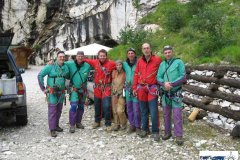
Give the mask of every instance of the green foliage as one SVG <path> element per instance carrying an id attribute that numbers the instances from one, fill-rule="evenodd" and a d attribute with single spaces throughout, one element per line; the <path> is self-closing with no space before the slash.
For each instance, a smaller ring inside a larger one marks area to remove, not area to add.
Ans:
<path id="1" fill-rule="evenodd" d="M 208 5 L 214 2 L 215 1 L 217 0 L 191 0 L 188 5 L 187 10 L 188 8 L 188 12 L 190 15 L 194 15 L 199 13 L 202 12 L 202 11 L 206 5 Z"/>
<path id="2" fill-rule="evenodd" d="M 223 8 L 221 8 L 217 5 L 210 5 L 206 7 L 201 12 L 192 19 L 191 23 L 192 27 L 197 32 L 199 32 L 203 35 L 200 37 L 199 46 L 199 54 L 203 56 L 209 56 L 213 55 L 214 52 L 228 45 L 234 44 L 237 40 L 236 31 L 239 31 L 239 20 L 235 18 L 231 19 L 232 18 L 227 18 L 224 14 Z"/>
<path id="3" fill-rule="evenodd" d="M 121 44 L 126 45 L 130 47 L 135 48 L 135 49 L 139 54 L 141 51 L 141 46 L 145 41 L 146 43 L 149 34 L 148 32 L 142 29 L 134 29 L 130 27 L 125 27 L 127 28 L 122 29 L 119 34 L 119 36 L 118 38 L 121 43 Z"/>
<path id="4" fill-rule="evenodd" d="M 235 64 L 240 64 L 240 46 L 240 34 L 240 18 L 239 20 L 240 12 L 240 0 L 192 0 L 188 3 L 184 4 L 178 3 L 177 0 L 161 0 L 155 10 L 155 11 L 148 14 L 140 20 L 140 24 L 157 24 L 161 26 L 162 30 L 160 30 L 155 33 L 146 33 L 146 31 L 138 30 L 131 28 L 127 28 L 121 31 L 119 40 L 121 41 L 122 47 L 119 47 L 117 52 L 123 49 L 124 56 L 127 48 L 131 47 L 135 48 L 140 56 L 142 43 L 147 42 L 151 44 L 153 52 L 161 55 L 162 49 L 164 45 L 172 45 L 174 48 L 174 53 L 186 62 L 197 64 L 204 63 L 214 63 L 218 64 L 222 61 L 228 61 Z"/>
<path id="5" fill-rule="evenodd" d="M 164 16 L 165 14 L 165 22 L 166 28 L 170 31 L 175 32 L 179 31 L 183 26 L 184 28 L 186 17 L 185 19 L 185 14 L 183 9 L 184 8 L 179 5 L 176 5 L 176 6 L 166 9 Z"/>
<path id="6" fill-rule="evenodd" d="M 128 48 L 131 48 L 127 45 L 118 45 L 118 46 L 112 49 L 108 52 L 108 57 L 113 60 L 118 60 L 118 59 L 122 60 L 126 59 L 126 52 Z"/>
<path id="7" fill-rule="evenodd" d="M 235 34 L 240 32 L 240 19 L 237 17 L 229 17 L 225 24 L 224 25 L 224 33 L 225 35 L 228 39 L 228 43 L 229 45 L 234 44 L 240 43 L 240 38 L 239 34 Z"/>
<path id="8" fill-rule="evenodd" d="M 186 43 L 191 43 L 191 41 L 196 40 L 201 36 L 198 34 L 197 34 L 196 30 L 195 30 L 191 27 L 186 27 L 182 29 L 180 34 L 181 34 L 182 39 L 183 37 L 183 42 Z"/>
<path id="9" fill-rule="evenodd" d="M 226 38 L 223 33 L 223 29 L 224 23 L 223 13 L 219 8 L 212 6 L 210 6 L 203 10 L 203 12 L 200 12 L 197 16 L 193 18 L 192 23 L 193 28 L 197 31 L 198 31 L 204 35 L 200 41 L 200 45 L 202 48 L 201 54 L 207 55 L 211 55 L 212 52 L 220 48 L 225 45 L 226 39 Z"/>
<path id="10" fill-rule="evenodd" d="M 196 64 L 204 64 L 208 63 L 215 64 L 220 64 L 221 60 L 220 57 L 216 56 L 206 57 L 208 56 L 202 56 L 204 57 L 199 57 L 198 63 L 197 61 Z"/>
<path id="11" fill-rule="evenodd" d="M 239 64 L 240 60 L 240 46 L 231 45 L 231 46 L 226 47 L 219 51 L 219 57 L 224 61 L 231 62 L 235 64 Z"/>
<path id="12" fill-rule="evenodd" d="M 160 2 L 155 11 L 156 12 L 152 12 L 147 15 L 140 20 L 140 24 L 145 24 L 152 23 L 162 25 L 162 22 L 166 21 L 165 20 L 165 14 L 168 9 L 173 7 L 177 4 L 176 0 L 164 0 Z"/>
<path id="13" fill-rule="evenodd" d="M 201 32 L 207 32 L 212 35 L 216 35 L 220 34 L 220 33 L 222 29 L 223 23 L 223 13 L 220 8 L 218 8 L 215 6 L 210 6 L 203 10 L 203 11 L 193 18 L 192 23 L 193 28 L 194 28 L 200 31 Z"/>
<path id="14" fill-rule="evenodd" d="M 134 7 L 138 10 L 140 9 L 140 0 L 132 0 L 132 3 Z"/>

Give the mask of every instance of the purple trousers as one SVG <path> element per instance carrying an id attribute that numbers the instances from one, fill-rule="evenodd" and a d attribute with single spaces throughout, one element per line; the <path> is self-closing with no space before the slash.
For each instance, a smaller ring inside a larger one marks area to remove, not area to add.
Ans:
<path id="1" fill-rule="evenodd" d="M 62 111 L 63 103 L 58 103 L 57 105 L 53 104 L 48 104 L 48 122 L 50 131 L 55 130 L 58 125 L 59 127 L 59 120 L 61 116 Z"/>
<path id="2" fill-rule="evenodd" d="M 141 126 L 141 118 L 140 107 L 138 102 L 129 101 L 128 100 L 126 104 L 127 106 L 127 110 L 128 118 L 130 125 L 136 128 L 140 128 Z"/>
<path id="3" fill-rule="evenodd" d="M 164 106 L 163 108 L 164 124 L 165 130 L 165 134 L 171 134 L 171 115 L 172 113 L 170 112 L 173 112 L 173 116 L 174 130 L 174 134 L 176 137 L 180 137 L 183 136 L 183 122 L 182 111 L 182 107 L 174 108 L 173 109 L 169 106 Z"/>
<path id="4" fill-rule="evenodd" d="M 75 126 L 77 122 L 78 123 L 81 123 L 84 112 L 84 103 L 71 102 L 71 107 L 69 113 L 69 122 L 71 126 Z"/>

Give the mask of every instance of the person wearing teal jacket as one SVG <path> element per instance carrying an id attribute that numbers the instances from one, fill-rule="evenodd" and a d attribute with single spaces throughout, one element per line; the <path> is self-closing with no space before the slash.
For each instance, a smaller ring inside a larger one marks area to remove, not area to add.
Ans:
<path id="1" fill-rule="evenodd" d="M 91 66 L 87 63 L 83 61 L 84 57 L 84 52 L 80 51 L 78 51 L 76 56 L 76 60 L 72 61 L 68 61 L 64 63 L 69 67 L 70 77 L 70 82 L 71 88 L 70 99 L 70 103 L 71 107 L 69 113 L 69 117 L 70 127 L 69 132 L 74 134 L 75 130 L 75 126 L 80 129 L 84 129 L 84 127 L 81 122 L 84 111 L 84 104 L 86 99 L 87 93 L 87 79 Z"/>
<path id="2" fill-rule="evenodd" d="M 50 132 L 52 137 L 56 137 L 57 136 L 56 131 L 61 132 L 63 131 L 63 129 L 59 127 L 59 120 L 61 116 L 63 104 L 65 97 L 65 81 L 69 76 L 69 71 L 68 67 L 64 64 L 65 58 L 65 54 L 62 50 L 57 53 L 57 61 L 52 65 L 47 65 L 42 69 L 38 75 L 38 79 L 39 85 L 42 91 L 46 94 L 48 102 L 48 121 Z M 47 76 L 47 85 L 45 88 L 44 81 L 44 77 Z"/>
<path id="3" fill-rule="evenodd" d="M 185 81 L 186 83 L 186 79 L 185 66 L 182 60 L 178 59 L 174 57 L 173 50 L 171 46 L 165 46 L 163 50 L 164 55 L 166 60 L 162 62 L 159 67 L 157 77 L 158 82 L 160 85 L 162 96 L 162 102 L 164 122 L 165 132 L 164 136 L 162 137 L 163 141 L 168 139 L 172 136 L 171 131 L 171 112 L 173 112 L 174 133 L 176 138 L 176 142 L 179 146 L 183 144 L 183 126 L 182 109 L 183 105 L 182 100 L 182 86 Z"/>
<path id="4" fill-rule="evenodd" d="M 123 62 L 123 68 L 126 74 L 125 88 L 126 94 L 126 102 L 128 118 L 130 125 L 130 126 L 128 129 L 128 133 L 132 133 L 136 131 L 136 133 L 139 133 L 140 131 L 141 121 L 141 117 L 139 104 L 137 98 L 138 97 L 133 96 L 132 88 L 134 71 L 135 71 L 137 59 L 135 50 L 133 48 L 129 48 L 127 52 L 127 58 L 125 62 Z"/>

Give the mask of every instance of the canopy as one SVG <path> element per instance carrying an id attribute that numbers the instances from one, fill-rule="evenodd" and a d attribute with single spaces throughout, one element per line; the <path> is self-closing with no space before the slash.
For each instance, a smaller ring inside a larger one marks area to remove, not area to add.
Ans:
<path id="1" fill-rule="evenodd" d="M 99 50 L 104 49 L 107 51 L 110 51 L 108 50 L 113 49 L 99 44 L 94 43 L 89 45 L 88 45 L 77 48 L 70 50 L 66 51 L 65 54 L 68 55 L 76 55 L 78 51 L 83 51 L 85 55 L 89 56 L 93 56 L 97 55 Z"/>

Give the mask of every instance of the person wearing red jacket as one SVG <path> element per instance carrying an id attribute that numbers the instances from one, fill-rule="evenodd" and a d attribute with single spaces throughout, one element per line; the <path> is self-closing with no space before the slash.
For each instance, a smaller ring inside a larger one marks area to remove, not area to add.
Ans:
<path id="1" fill-rule="evenodd" d="M 116 66 L 115 62 L 108 59 L 107 58 L 107 51 L 103 49 L 101 49 L 98 53 L 98 59 L 93 60 L 91 59 L 85 59 L 85 61 L 93 67 L 95 71 L 94 76 L 94 102 L 95 118 L 95 122 L 93 125 L 93 129 L 100 127 L 100 123 L 102 118 L 102 112 L 104 115 L 106 130 L 107 131 L 111 131 L 111 90 L 112 76 L 112 72 L 116 67 Z"/>
<path id="2" fill-rule="evenodd" d="M 162 61 L 160 57 L 158 57 L 152 53 L 150 45 L 148 43 L 144 43 L 142 46 L 142 50 L 143 54 L 138 60 L 134 74 L 133 87 L 134 93 L 139 101 L 141 116 L 142 129 L 139 135 L 141 138 L 146 137 L 149 133 L 149 120 L 148 122 L 149 112 L 151 116 L 152 126 L 152 137 L 155 141 L 159 141 L 160 138 L 159 133 L 159 124 L 158 103 L 158 95 L 157 91 L 158 91 L 156 75 L 157 75 L 158 68 L 161 62 Z"/>

